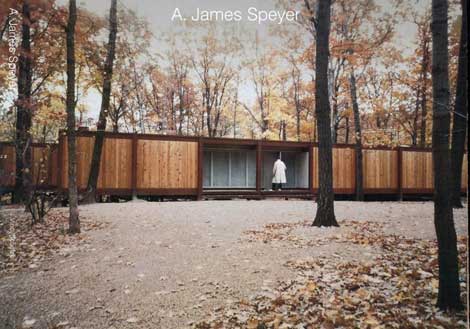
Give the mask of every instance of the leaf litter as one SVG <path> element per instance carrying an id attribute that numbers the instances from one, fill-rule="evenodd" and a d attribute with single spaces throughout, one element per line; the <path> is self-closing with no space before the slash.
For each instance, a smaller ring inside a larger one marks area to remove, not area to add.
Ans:
<path id="1" fill-rule="evenodd" d="M 29 215 L 21 208 L 3 208 L 0 213 L 0 276 L 13 273 L 25 268 L 35 269 L 38 268 L 41 262 L 55 254 L 62 252 L 67 253 L 67 247 L 76 248 L 87 244 L 87 236 L 85 232 L 106 228 L 110 224 L 102 221 L 91 220 L 83 216 L 80 217 L 82 232 L 81 234 L 71 235 L 67 234 L 68 220 L 68 215 L 64 210 L 52 209 L 45 218 L 43 223 L 37 223 L 31 227 Z"/>
<path id="2" fill-rule="evenodd" d="M 320 228 L 310 228 L 310 236 L 295 234 L 298 228 L 309 231 L 310 221 L 301 221 L 290 223 L 273 223 L 265 225 L 262 229 L 245 231 L 239 242 L 279 244 L 279 248 L 288 246 L 298 248 L 319 246 L 334 242 L 344 244 L 346 249 L 349 245 L 370 246 L 379 252 L 367 260 L 347 260 L 340 257 L 321 257 L 288 260 L 284 265 L 294 271 L 293 279 L 278 282 L 275 288 L 262 287 L 261 291 L 245 299 L 216 308 L 202 320 L 191 325 L 196 329 L 227 328 L 278 329 L 289 328 L 465 328 L 465 311 L 451 314 L 442 312 L 435 307 L 438 289 L 437 240 L 411 239 L 400 235 L 384 234 L 382 223 L 367 221 L 344 220 L 340 222 L 341 229 L 324 228 L 329 234 L 314 235 L 312 231 Z M 468 237 L 462 235 L 458 240 L 459 261 L 462 301 L 467 302 L 466 271 Z"/>

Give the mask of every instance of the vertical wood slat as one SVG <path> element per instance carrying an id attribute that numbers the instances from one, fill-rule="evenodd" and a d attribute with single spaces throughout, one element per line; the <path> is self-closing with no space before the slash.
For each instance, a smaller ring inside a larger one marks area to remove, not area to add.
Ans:
<path id="1" fill-rule="evenodd" d="M 192 189 L 197 190 L 198 186 L 198 163 L 199 145 L 197 141 L 176 141 L 162 140 L 138 139 L 137 166 L 137 189 Z"/>
<path id="2" fill-rule="evenodd" d="M 372 170 L 365 169 L 366 177 L 375 187 L 379 186 L 394 190 L 399 193 L 428 193 L 433 188 L 432 175 L 432 156 L 430 151 L 404 148 L 398 148 L 394 157 L 382 156 L 391 150 L 379 150 L 371 155 L 369 165 Z M 188 145 L 192 142 L 165 140 L 168 145 L 161 144 L 146 155 L 148 161 L 157 161 L 162 165 L 157 168 L 158 172 L 147 172 L 147 176 L 157 175 L 161 177 L 160 181 L 161 185 L 168 185 L 172 188 L 185 188 L 190 185 L 193 180 L 197 181 L 195 186 L 200 192 L 199 182 L 203 177 L 199 170 L 191 171 L 186 175 L 181 167 L 173 167 L 168 164 L 172 161 L 180 162 L 185 160 L 187 156 L 192 157 L 198 165 L 203 162 L 199 155 L 198 146 L 194 152 Z M 134 166 L 140 147 L 133 153 L 134 138 L 107 136 L 109 147 L 104 147 L 104 175 L 101 179 L 101 188 L 126 188 L 130 190 L 137 186 L 137 173 L 138 165 Z M 62 133 L 59 137 L 60 143 L 56 150 L 49 150 L 46 163 L 48 173 L 47 182 L 55 182 L 59 186 L 65 187 L 67 178 L 66 161 L 62 161 L 66 155 L 66 137 Z M 333 167 L 334 171 L 334 186 L 336 190 L 340 190 L 349 183 L 349 177 L 354 177 L 354 171 L 351 166 L 355 162 L 348 162 L 347 151 L 351 152 L 350 147 L 334 147 Z M 81 141 L 79 160 L 81 169 L 79 173 L 82 187 L 88 175 L 88 165 L 94 136 L 79 136 Z M 309 190 L 313 189 L 318 178 L 315 172 L 315 147 L 310 147 L 309 152 L 309 173 L 310 177 Z M 262 140 L 257 147 L 257 192 L 262 188 L 258 179 L 261 178 L 261 168 L 258 168 L 258 162 L 262 163 Z M 465 155 L 462 171 L 462 189 L 467 188 L 467 155 Z M 35 165 L 41 157 L 36 149 L 33 156 Z M 130 152 L 125 150 L 128 144 Z M 395 175 L 388 175 L 392 171 Z M 397 177 L 396 184 L 393 177 Z M 121 166 L 122 162 L 128 165 Z"/>
<path id="3" fill-rule="evenodd" d="M 16 162 L 15 149 L 14 145 L 0 144 L 0 186 L 7 187 L 13 187 L 15 184 L 15 178 Z"/>
<path id="4" fill-rule="evenodd" d="M 403 200 L 403 184 L 402 179 L 403 161 L 403 151 L 401 147 L 398 147 L 397 162 L 397 167 L 398 187 L 398 197 L 400 201 Z"/>
<path id="5" fill-rule="evenodd" d="M 131 172 L 132 170 L 131 177 L 131 183 L 132 195 L 134 198 L 137 194 L 137 154 L 138 150 L 137 147 L 137 143 L 138 139 L 137 138 L 137 134 L 132 135 L 132 151 Z"/>
<path id="6" fill-rule="evenodd" d="M 381 149 L 363 149 L 363 184 L 365 190 L 387 191 L 389 193 L 397 192 L 398 186 L 398 168 L 396 168 L 398 152 L 394 150 L 388 149 L 383 150 Z"/>
<path id="7" fill-rule="evenodd" d="M 258 141 L 256 147 L 256 191 L 261 194 L 262 176 L 262 145 L 261 141 Z"/>
<path id="8" fill-rule="evenodd" d="M 203 187 L 203 174 L 204 176 L 203 169 L 203 158 L 204 154 L 203 149 L 203 141 L 201 137 L 200 137 L 198 141 L 198 167 L 197 172 L 198 176 L 197 183 L 197 200 L 201 200 L 202 199 Z"/>
<path id="9" fill-rule="evenodd" d="M 352 194 L 355 190 L 355 172 L 356 168 L 355 161 L 355 149 L 351 147 L 334 147 L 332 152 L 333 180 L 333 190 L 339 194 Z M 312 151 L 313 167 L 313 174 L 310 179 L 312 181 L 313 189 L 318 188 L 319 184 L 318 159 L 318 147 L 314 147 Z"/>
<path id="10" fill-rule="evenodd" d="M 433 189 L 433 178 L 432 153 L 427 151 L 422 151 L 408 150 L 405 148 L 402 149 L 402 188 L 405 194 L 409 191 L 416 193 L 420 191 L 429 191 Z"/>
<path id="11" fill-rule="evenodd" d="M 466 154 L 464 154 L 464 156 L 462 164 L 461 190 L 464 192 L 467 190 L 468 186 L 468 155 Z"/>

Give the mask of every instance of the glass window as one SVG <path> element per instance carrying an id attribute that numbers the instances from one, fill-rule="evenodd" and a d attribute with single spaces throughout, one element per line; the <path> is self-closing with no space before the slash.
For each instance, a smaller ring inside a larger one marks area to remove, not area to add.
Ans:
<path id="1" fill-rule="evenodd" d="M 217 187 L 223 187 L 229 185 L 229 153 L 225 151 L 212 151 L 212 176 L 213 182 L 212 186 Z"/>

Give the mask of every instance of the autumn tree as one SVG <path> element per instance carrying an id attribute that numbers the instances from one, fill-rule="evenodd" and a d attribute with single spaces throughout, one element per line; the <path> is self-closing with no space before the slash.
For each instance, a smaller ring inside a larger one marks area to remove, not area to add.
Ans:
<path id="1" fill-rule="evenodd" d="M 312 85 L 307 79 L 311 77 L 304 73 L 310 70 L 310 52 L 298 31 L 298 27 L 296 25 L 296 31 L 282 31 L 281 35 L 284 39 L 285 46 L 280 50 L 280 56 L 285 65 L 285 69 L 278 74 L 278 80 L 280 81 L 281 95 L 286 103 L 286 107 L 292 119 L 292 134 L 298 142 L 302 140 L 309 125 L 308 124 L 309 107 L 313 107 L 311 94 L 313 93 Z"/>
<path id="2" fill-rule="evenodd" d="M 434 177 L 434 222 L 436 231 L 438 246 L 439 280 L 439 288 L 437 305 L 440 309 L 447 310 L 461 309 L 460 289 L 458 263 L 457 240 L 453 217 L 451 190 L 450 154 L 449 149 L 450 115 L 449 107 L 450 103 L 449 90 L 448 55 L 448 0 L 432 0 L 432 71 L 433 105 L 432 150 L 433 155 Z"/>
<path id="3" fill-rule="evenodd" d="M 107 55 L 104 67 L 103 76 L 102 101 L 97 126 L 97 132 L 95 138 L 89 176 L 87 186 L 87 193 L 86 202 L 93 203 L 96 199 L 96 191 L 100 166 L 102 149 L 104 141 L 104 136 L 110 103 L 111 89 L 111 84 L 113 69 L 113 65 L 115 54 L 117 27 L 117 0 L 112 0 L 111 4 L 109 22 L 110 28 L 109 39 L 107 47 Z"/>
<path id="4" fill-rule="evenodd" d="M 467 127 L 468 105 L 468 48 L 467 44 L 468 40 L 467 7 L 467 0 L 461 0 L 462 12 L 462 16 L 460 42 L 458 64 L 456 94 L 454 109 L 452 134 L 451 155 L 452 190 L 452 203 L 455 208 L 462 208 L 461 197 L 461 179 L 463 157 L 465 150 L 465 143 Z"/>
<path id="5" fill-rule="evenodd" d="M 315 101 L 315 108 L 317 119 L 318 138 L 319 170 L 322 173 L 319 176 L 319 192 L 317 202 L 318 206 L 313 226 L 339 226 L 336 220 L 334 210 L 334 199 L 332 169 L 332 148 L 330 118 L 330 109 L 328 93 L 328 71 L 329 49 L 330 16 L 331 10 L 331 0 L 319 0 L 318 11 L 316 17 L 316 59 L 315 68 L 316 78 Z"/>
<path id="6" fill-rule="evenodd" d="M 26 203 L 30 203 L 31 193 L 31 144 L 32 142 L 30 132 L 32 124 L 32 104 L 31 100 L 32 86 L 31 42 L 31 10 L 29 0 L 24 0 L 22 7 L 22 37 L 19 61 L 18 94 L 16 118 L 16 165 L 15 188 L 14 198 L 16 202 L 26 201 Z"/>
<path id="7" fill-rule="evenodd" d="M 194 35 L 188 37 L 186 44 L 193 46 L 187 51 L 190 55 L 192 66 L 197 79 L 199 80 L 200 93 L 202 100 L 201 106 L 203 110 L 204 119 L 200 121 L 204 126 L 200 127 L 202 131 L 206 130 L 209 137 L 213 137 L 220 133 L 219 129 L 224 116 L 224 110 L 227 106 L 230 98 L 229 95 L 233 90 L 233 84 L 236 79 L 236 70 L 234 66 L 234 57 L 239 53 L 241 46 L 239 41 L 234 32 L 229 29 L 220 31 L 213 25 L 208 25 L 206 34 L 201 37 L 193 38 Z"/>
<path id="8" fill-rule="evenodd" d="M 67 120 L 67 137 L 68 159 L 68 191 L 69 213 L 69 233 L 80 233 L 80 225 L 78 209 L 78 196 L 76 176 L 77 165 L 76 154 L 76 135 L 75 131 L 76 127 L 75 118 L 75 35 L 75 28 L 77 17 L 76 0 L 69 0 L 69 17 L 66 29 L 67 67 L 67 81 L 66 98 Z"/>
<path id="9" fill-rule="evenodd" d="M 379 11 L 379 7 L 371 0 L 352 1 L 348 0 L 341 0 L 334 3 L 337 9 L 337 13 L 336 42 L 334 49 L 337 56 L 341 57 L 347 62 L 347 69 L 345 69 L 349 78 L 349 86 L 350 96 L 354 118 L 356 166 L 356 199 L 360 201 L 364 200 L 363 183 L 362 152 L 362 138 L 361 123 L 359 111 L 357 80 L 357 72 L 358 66 L 363 68 L 369 64 L 377 49 L 390 39 L 392 32 L 392 21 L 390 16 L 384 14 L 380 21 L 376 21 L 375 14 Z"/>
<path id="10" fill-rule="evenodd" d="M 428 103 L 427 99 L 428 93 L 428 77 L 430 73 L 430 61 L 431 53 L 430 55 L 431 33 L 429 24 L 430 16 L 427 12 L 421 20 L 415 18 L 415 23 L 418 28 L 418 36 L 419 48 L 416 53 L 419 57 L 420 66 L 419 79 L 417 85 L 418 89 L 417 98 L 420 97 L 419 104 L 421 110 L 420 133 L 419 144 L 422 148 L 426 146 L 427 126 L 427 111 Z"/>

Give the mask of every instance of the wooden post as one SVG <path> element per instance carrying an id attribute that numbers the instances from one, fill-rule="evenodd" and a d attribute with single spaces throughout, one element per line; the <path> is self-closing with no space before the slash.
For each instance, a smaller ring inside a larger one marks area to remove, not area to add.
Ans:
<path id="1" fill-rule="evenodd" d="M 354 150 L 354 195 L 355 201 L 357 198 L 357 166 L 357 158 L 356 154 L 357 152 L 357 148 L 353 146 Z M 361 151 L 362 153 L 362 150 Z"/>
<path id="2" fill-rule="evenodd" d="M 137 198 L 137 153 L 138 151 L 137 146 L 138 142 L 138 138 L 137 134 L 133 134 L 132 139 L 132 156 L 131 171 L 132 169 L 131 178 L 132 199 L 136 200 Z"/>
<path id="3" fill-rule="evenodd" d="M 262 173 L 262 142 L 258 140 L 256 147 L 256 190 L 259 196 L 261 197 Z"/>
<path id="4" fill-rule="evenodd" d="M 314 174 L 314 166 L 313 153 L 313 145 L 312 143 L 309 147 L 308 153 L 309 159 L 309 172 L 308 174 L 309 182 L 308 186 L 313 201 L 314 198 L 313 182 Z"/>
<path id="5" fill-rule="evenodd" d="M 197 200 L 202 200 L 203 188 L 203 139 L 200 137 L 198 141 L 198 164 L 197 171 L 198 175 L 197 184 Z"/>
<path id="6" fill-rule="evenodd" d="M 398 197 L 399 201 L 402 201 L 403 199 L 402 180 L 402 165 L 403 167 L 402 158 L 402 153 L 403 151 L 401 147 L 398 147 L 397 166 L 398 174 L 397 172 L 398 186 Z"/>

